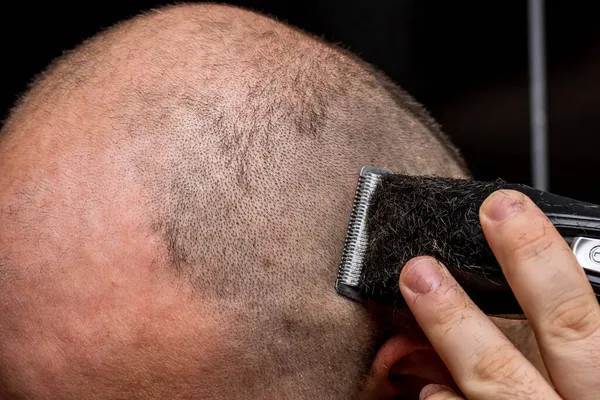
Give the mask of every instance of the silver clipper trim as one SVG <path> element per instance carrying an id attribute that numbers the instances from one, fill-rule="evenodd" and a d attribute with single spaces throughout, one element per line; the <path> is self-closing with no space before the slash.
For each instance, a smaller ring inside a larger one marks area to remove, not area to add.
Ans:
<path id="1" fill-rule="evenodd" d="M 367 215 L 373 194 L 381 180 L 383 175 L 391 174 L 391 171 L 373 167 L 366 166 L 361 169 L 358 185 L 349 222 L 348 228 L 336 284 L 336 289 L 339 293 L 355 300 L 362 301 L 362 297 L 359 292 L 358 288 L 362 274 L 364 257 L 368 243 L 367 224 Z"/>
<path id="2" fill-rule="evenodd" d="M 600 240 L 583 237 L 575 237 L 571 243 L 571 247 L 579 263 L 586 273 L 600 275 Z"/>

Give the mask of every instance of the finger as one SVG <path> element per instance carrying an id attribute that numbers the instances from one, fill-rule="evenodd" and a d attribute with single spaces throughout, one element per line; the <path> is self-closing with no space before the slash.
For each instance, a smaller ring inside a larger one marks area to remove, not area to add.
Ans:
<path id="1" fill-rule="evenodd" d="M 400 275 L 400 289 L 407 303 L 423 331 L 452 374 L 455 381 L 468 399 L 526 399 L 531 398 L 558 399 L 557 395 L 539 373 L 512 344 L 492 322 L 471 300 L 443 266 L 430 257 L 420 257 L 410 261 L 403 269 Z"/>
<path id="2" fill-rule="evenodd" d="M 447 386 L 436 384 L 431 384 L 424 387 L 421 391 L 419 396 L 419 400 L 459 400 L 464 399 L 459 396 Z"/>
<path id="3" fill-rule="evenodd" d="M 587 399 L 600 399 L 600 306 L 584 272 L 566 242 L 539 208 L 526 195 L 513 191 L 500 191 L 489 197 L 481 207 L 480 215 L 483 231 L 515 295 L 533 327 L 545 365 L 558 392 L 566 398 Z"/>

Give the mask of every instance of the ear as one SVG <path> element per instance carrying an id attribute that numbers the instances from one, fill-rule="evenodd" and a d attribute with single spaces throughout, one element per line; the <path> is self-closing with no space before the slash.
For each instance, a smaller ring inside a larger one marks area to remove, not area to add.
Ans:
<path id="1" fill-rule="evenodd" d="M 360 400 L 379 400 L 404 398 L 409 399 L 418 399 L 420 390 L 429 383 L 444 384 L 456 390 L 456 386 L 449 372 L 433 348 L 424 337 L 412 337 L 399 335 L 391 338 L 379 349 L 372 364 L 371 371 L 364 389 L 360 396 Z"/>

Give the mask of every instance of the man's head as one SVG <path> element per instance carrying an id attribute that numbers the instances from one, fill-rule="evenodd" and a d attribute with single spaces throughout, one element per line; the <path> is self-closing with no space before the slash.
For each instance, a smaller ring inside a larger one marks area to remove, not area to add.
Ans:
<path id="1" fill-rule="evenodd" d="M 364 380 L 371 366 L 380 373 L 423 347 L 407 331 L 391 339 L 382 315 L 337 295 L 333 288 L 359 167 L 371 164 L 407 174 L 465 176 L 457 155 L 423 111 L 381 74 L 349 54 L 263 16 L 221 5 L 177 6 L 149 13 L 104 32 L 54 63 L 16 106 L 3 128 L 0 153 L 0 398 L 349 398 L 365 387 L 384 398 L 381 379 Z"/>

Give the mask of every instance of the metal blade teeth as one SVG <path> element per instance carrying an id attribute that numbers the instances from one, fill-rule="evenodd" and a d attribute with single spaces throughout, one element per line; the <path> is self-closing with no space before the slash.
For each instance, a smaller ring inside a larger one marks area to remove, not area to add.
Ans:
<path id="1" fill-rule="evenodd" d="M 390 172 L 370 167 L 365 167 L 361 172 L 356 193 L 354 198 L 353 209 L 350 218 L 339 271 L 338 276 L 338 283 L 349 286 L 358 287 L 362 272 L 364 256 L 368 242 L 367 225 L 367 215 L 371 199 L 384 174 Z"/>

